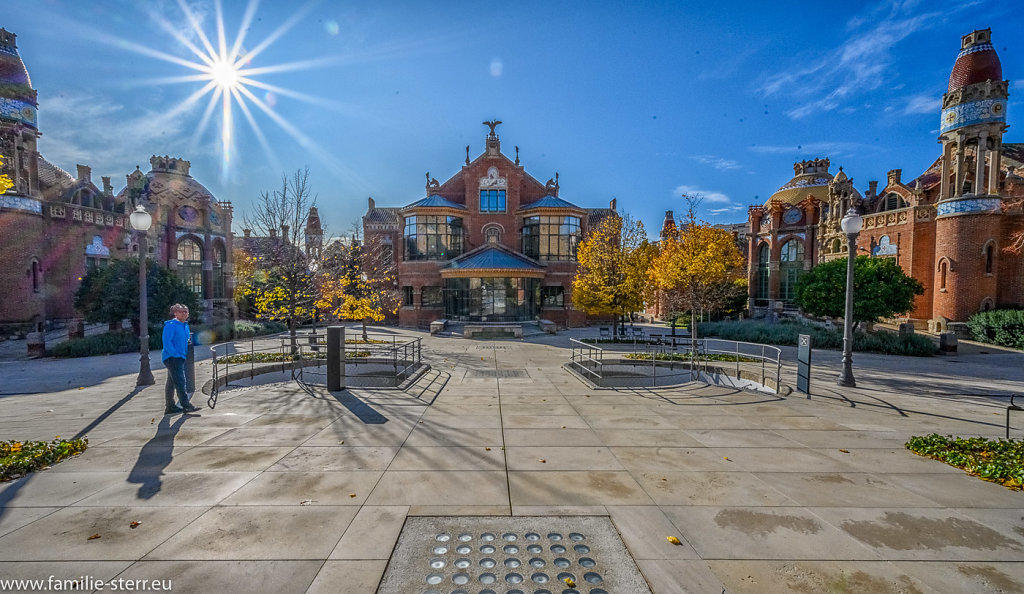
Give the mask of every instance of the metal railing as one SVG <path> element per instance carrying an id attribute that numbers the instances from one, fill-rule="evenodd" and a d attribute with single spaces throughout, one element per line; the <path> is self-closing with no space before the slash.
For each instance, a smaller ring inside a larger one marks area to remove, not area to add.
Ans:
<path id="1" fill-rule="evenodd" d="M 598 384 L 605 378 L 605 367 L 609 365 L 608 356 L 631 355 L 632 365 L 642 367 L 650 363 L 652 384 L 657 385 L 659 364 L 688 363 L 690 379 L 696 379 L 698 374 L 724 373 L 739 379 L 748 379 L 773 388 L 778 393 L 781 383 L 781 348 L 757 343 L 706 338 L 694 340 L 688 337 L 677 336 L 675 340 L 636 340 L 610 344 L 604 348 L 580 340 L 570 339 L 572 350 L 570 365 L 572 369 L 579 369 Z"/>
<path id="2" fill-rule="evenodd" d="M 390 335 L 367 333 L 367 341 L 363 341 L 361 332 L 346 333 L 345 344 L 347 381 L 359 377 L 359 373 L 349 373 L 353 365 L 365 364 L 390 365 L 391 373 L 387 375 L 375 374 L 375 376 L 386 380 L 388 384 L 399 385 L 422 366 L 422 339 L 418 337 L 402 337 Z M 299 355 L 302 359 L 311 361 L 310 365 L 300 365 L 293 367 L 293 378 L 305 385 L 326 385 L 327 342 L 326 333 L 309 332 L 304 334 L 299 342 Z"/>
<path id="3" fill-rule="evenodd" d="M 600 380 L 603 376 L 602 370 L 604 349 L 595 345 L 590 344 L 574 339 L 570 339 L 570 343 L 572 350 L 570 365 L 575 365 L 582 371 Z M 588 367 L 589 363 L 593 368 Z"/>
<path id="4" fill-rule="evenodd" d="M 290 338 L 286 336 L 275 336 L 271 337 L 257 337 L 247 340 L 234 340 L 210 346 L 212 358 L 213 377 L 210 393 L 210 406 L 215 406 L 217 395 L 222 387 L 229 385 L 231 380 L 248 376 L 250 379 L 257 375 L 257 370 L 278 365 L 284 360 L 285 354 L 290 352 Z M 260 355 L 267 353 L 281 357 L 266 357 L 267 360 L 259 361 Z"/>

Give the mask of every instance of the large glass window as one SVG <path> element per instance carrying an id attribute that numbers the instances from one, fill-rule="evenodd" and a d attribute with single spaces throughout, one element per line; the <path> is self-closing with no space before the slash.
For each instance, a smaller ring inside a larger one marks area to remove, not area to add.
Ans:
<path id="1" fill-rule="evenodd" d="M 770 250 L 767 244 L 762 244 L 759 249 L 758 254 L 758 268 L 757 289 L 756 298 L 761 299 L 769 299 L 769 260 Z"/>
<path id="2" fill-rule="evenodd" d="M 480 190 L 480 212 L 506 212 L 506 190 Z"/>
<path id="3" fill-rule="evenodd" d="M 464 232 L 462 219 L 458 217 L 431 215 L 418 215 L 405 218 L 405 260 L 447 260 L 462 254 Z"/>
<path id="4" fill-rule="evenodd" d="M 802 239 L 792 239 L 783 244 L 780 257 L 780 299 L 787 302 L 792 302 L 795 297 L 795 287 L 799 278 L 804 271 L 804 249 Z"/>
<path id="5" fill-rule="evenodd" d="M 528 256 L 539 260 L 556 261 L 570 261 L 576 259 L 576 250 L 581 238 L 580 218 L 572 216 L 552 216 L 540 215 L 525 218 L 523 230 L 523 253 Z"/>
<path id="6" fill-rule="evenodd" d="M 178 265 L 177 274 L 189 287 L 193 292 L 202 297 L 203 293 L 202 270 L 202 250 L 199 244 L 195 240 L 188 238 L 184 238 L 178 241 L 177 250 Z"/>
<path id="7" fill-rule="evenodd" d="M 529 278 L 455 278 L 444 280 L 443 297 L 446 318 L 455 320 L 470 321 L 498 322 L 535 320 L 539 317 L 540 307 L 540 280 Z"/>
<path id="8" fill-rule="evenodd" d="M 542 287 L 541 292 L 542 305 L 545 307 L 564 307 L 564 287 L 560 286 L 548 286 L 546 287 Z"/>

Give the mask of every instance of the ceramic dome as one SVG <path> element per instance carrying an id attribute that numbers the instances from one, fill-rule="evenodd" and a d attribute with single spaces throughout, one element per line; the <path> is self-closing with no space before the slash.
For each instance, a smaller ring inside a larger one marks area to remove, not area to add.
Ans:
<path id="1" fill-rule="evenodd" d="M 948 87 L 948 92 L 978 83 L 989 81 L 1003 81 L 1000 61 L 991 42 L 991 29 L 974 31 L 962 37 L 962 48 L 957 58 L 950 76 Z"/>

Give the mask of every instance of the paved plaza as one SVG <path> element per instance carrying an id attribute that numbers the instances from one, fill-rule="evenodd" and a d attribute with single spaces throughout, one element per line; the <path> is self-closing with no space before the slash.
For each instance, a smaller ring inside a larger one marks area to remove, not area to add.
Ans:
<path id="1" fill-rule="evenodd" d="M 0 397 L 0 439 L 46 439 L 87 434 L 91 446 L 81 456 L 0 486 L 0 578 L 169 580 L 179 592 L 376 592 L 407 518 L 436 516 L 597 516 L 610 521 L 653 593 L 873 592 L 1024 592 L 1024 494 L 976 479 L 942 463 L 916 456 L 902 445 L 912 435 L 1003 436 L 1007 393 L 1023 390 L 1024 353 L 966 345 L 957 356 L 916 358 L 855 354 L 856 389 L 837 388 L 838 352 L 815 351 L 812 395 L 773 396 L 693 383 L 669 389 L 591 389 L 561 367 L 569 359 L 568 338 L 597 334 L 594 328 L 518 340 L 468 340 L 401 331 L 424 339 L 423 356 L 436 372 L 407 392 L 363 389 L 308 392 L 279 374 L 263 381 L 282 381 L 229 389 L 198 416 L 162 416 L 164 371 L 156 369 L 158 385 L 136 391 L 131 355 L 85 359 L 0 362 L 7 387 Z M 783 383 L 795 384 L 795 349 L 784 349 Z M 212 375 L 208 359 L 197 366 L 200 383 Z M 1024 434 L 1024 415 L 1014 420 L 1013 436 Z M 432 589 L 423 581 L 411 593 Z M 105 368 L 122 375 L 103 377 Z"/>

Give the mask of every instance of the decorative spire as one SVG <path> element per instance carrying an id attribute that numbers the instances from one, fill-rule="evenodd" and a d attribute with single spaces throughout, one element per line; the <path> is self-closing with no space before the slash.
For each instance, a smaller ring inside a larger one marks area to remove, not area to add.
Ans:
<path id="1" fill-rule="evenodd" d="M 515 153 L 516 155 L 515 160 L 515 164 L 518 165 L 520 164 L 519 155 L 519 147 L 515 145 Z"/>

